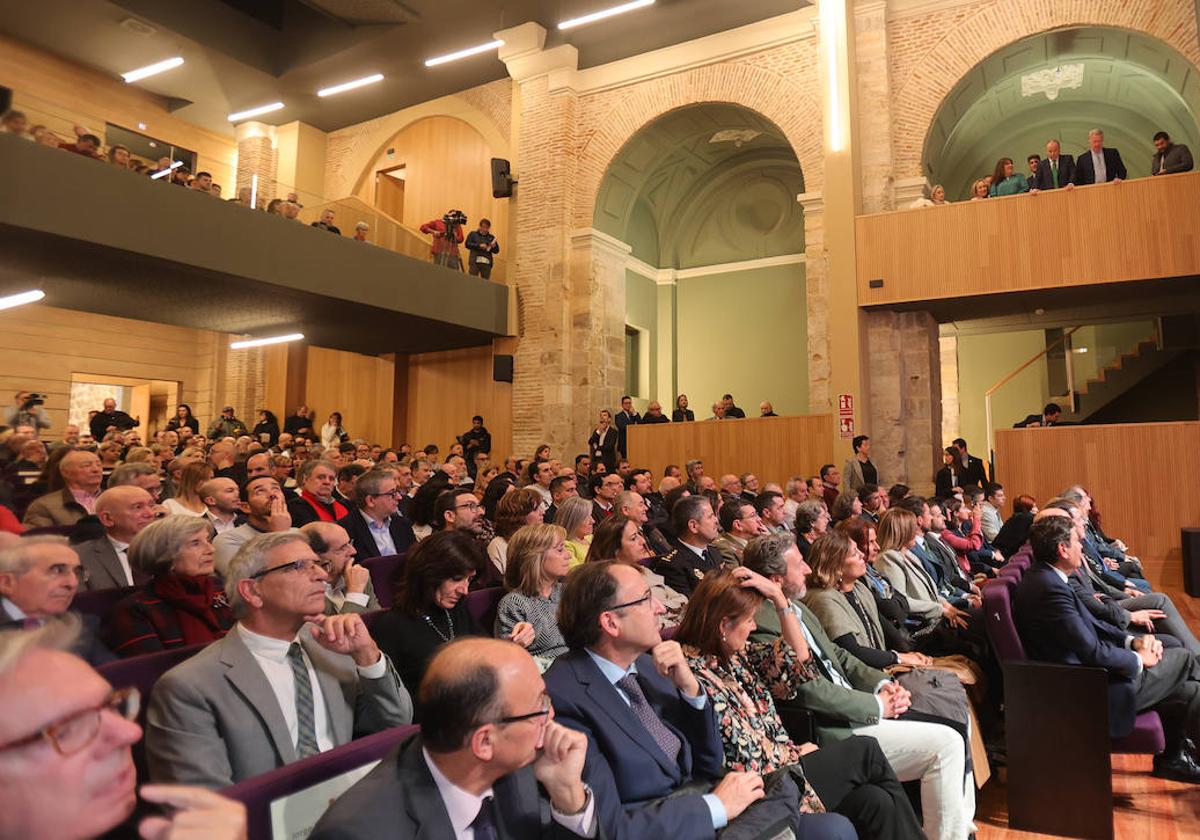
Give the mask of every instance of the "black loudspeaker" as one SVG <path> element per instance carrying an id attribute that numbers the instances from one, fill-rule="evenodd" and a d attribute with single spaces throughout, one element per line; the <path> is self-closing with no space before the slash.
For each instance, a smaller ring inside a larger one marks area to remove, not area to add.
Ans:
<path id="1" fill-rule="evenodd" d="M 1200 528 L 1182 528 L 1181 533 L 1183 574 L 1185 592 L 1191 597 L 1200 597 Z"/>
<path id="2" fill-rule="evenodd" d="M 0 114 L 3 114 L 10 110 L 12 103 L 12 89 L 0 85 Z"/>
<path id="3" fill-rule="evenodd" d="M 493 358 L 493 380 L 497 382 L 505 382 L 512 383 L 514 374 L 514 357 L 511 355 L 495 355 Z"/>
<path id="4" fill-rule="evenodd" d="M 494 198 L 510 198 L 513 194 L 513 187 L 516 182 L 511 177 L 510 163 L 507 159 L 491 158 L 492 190 Z"/>

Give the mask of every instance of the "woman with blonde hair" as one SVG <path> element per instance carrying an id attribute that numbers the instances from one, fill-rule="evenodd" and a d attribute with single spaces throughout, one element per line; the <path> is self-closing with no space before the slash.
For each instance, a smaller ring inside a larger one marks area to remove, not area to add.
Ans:
<path id="1" fill-rule="evenodd" d="M 594 522 L 592 515 L 592 504 L 589 500 L 579 497 L 569 497 L 559 506 L 555 515 L 555 523 L 564 529 L 567 535 L 567 548 L 572 558 L 571 566 L 580 565 L 585 561 L 593 538 Z"/>
<path id="2" fill-rule="evenodd" d="M 200 496 L 200 488 L 204 483 L 213 478 L 213 467 L 202 461 L 194 461 L 183 468 L 180 472 L 175 495 L 162 504 L 168 514 L 203 517 L 207 508 Z"/>
<path id="3" fill-rule="evenodd" d="M 557 623 L 557 614 L 563 580 L 571 567 L 570 555 L 565 546 L 567 533 L 557 525 L 533 524 L 521 527 L 508 543 L 508 558 L 504 578 L 506 593 L 499 603 L 494 634 L 497 638 L 507 637 L 522 622 L 530 623 L 536 636 L 527 649 L 544 667 L 568 649 Z"/>
<path id="4" fill-rule="evenodd" d="M 885 512 L 876 531 L 881 554 L 876 561 L 876 570 L 887 579 L 892 586 L 907 597 L 911 614 L 915 617 L 937 623 L 943 622 L 956 629 L 966 628 L 968 613 L 958 609 L 940 596 L 937 585 L 921 562 L 911 551 L 916 542 L 918 530 L 916 516 L 904 508 L 892 508 Z"/>
<path id="5" fill-rule="evenodd" d="M 972 185 L 971 201 L 983 200 L 989 197 L 989 180 L 985 178 L 975 180 Z"/>

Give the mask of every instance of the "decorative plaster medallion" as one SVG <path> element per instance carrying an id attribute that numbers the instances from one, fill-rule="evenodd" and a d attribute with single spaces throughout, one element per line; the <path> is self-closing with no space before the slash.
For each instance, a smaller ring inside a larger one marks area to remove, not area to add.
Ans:
<path id="1" fill-rule="evenodd" d="M 727 129 L 716 132 L 710 139 L 709 143 L 733 142 L 737 148 L 753 140 L 762 134 L 762 132 L 754 129 Z"/>
<path id="2" fill-rule="evenodd" d="M 1063 89 L 1079 89 L 1083 84 L 1084 63 L 1074 63 L 1040 70 L 1021 76 L 1021 90 L 1023 98 L 1045 93 L 1048 100 L 1054 101 Z"/>

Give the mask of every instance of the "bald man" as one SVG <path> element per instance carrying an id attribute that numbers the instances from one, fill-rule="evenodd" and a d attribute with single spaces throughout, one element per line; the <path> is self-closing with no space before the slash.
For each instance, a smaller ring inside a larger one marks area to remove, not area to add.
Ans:
<path id="1" fill-rule="evenodd" d="M 23 522 L 26 528 L 58 526 L 73 526 L 86 516 L 93 515 L 103 479 L 103 469 L 97 454 L 77 449 L 65 455 L 59 463 L 59 470 L 65 485 L 61 491 L 56 491 L 38 498 L 27 509 Z"/>
<path id="2" fill-rule="evenodd" d="M 216 477 L 201 484 L 199 494 L 206 507 L 205 515 L 212 526 L 216 535 L 224 533 L 244 524 L 246 520 L 240 509 L 239 487 L 237 482 L 227 477 Z"/>
<path id="3" fill-rule="evenodd" d="M 127 555 L 129 544 L 138 533 L 156 519 L 156 504 L 149 492 L 135 485 L 124 485 L 107 489 L 96 501 L 96 515 L 105 530 L 104 536 L 77 544 L 75 548 L 87 577 L 83 584 L 85 590 L 121 588 L 145 583 L 148 579 L 144 573 L 131 567 Z"/>
<path id="4" fill-rule="evenodd" d="M 373 587 L 369 570 L 355 563 L 356 548 L 345 528 L 335 523 L 317 521 L 305 525 L 300 529 L 307 539 L 310 546 L 323 564 L 327 575 L 325 614 L 330 615 L 353 612 L 361 613 L 380 609 Z"/>

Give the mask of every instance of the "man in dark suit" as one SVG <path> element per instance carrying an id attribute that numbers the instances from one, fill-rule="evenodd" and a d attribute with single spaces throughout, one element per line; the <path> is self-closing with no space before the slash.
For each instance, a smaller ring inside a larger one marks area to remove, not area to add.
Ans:
<path id="1" fill-rule="evenodd" d="M 1153 140 L 1156 150 L 1152 160 L 1151 172 L 1153 176 L 1191 171 L 1193 167 L 1193 160 L 1189 149 L 1186 145 L 1173 143 L 1166 131 L 1159 131 L 1154 135 Z"/>
<path id="2" fill-rule="evenodd" d="M 156 513 L 154 500 L 148 492 L 139 487 L 127 485 L 109 488 L 100 495 L 96 503 L 96 515 L 105 531 L 104 536 L 78 543 L 74 548 L 82 563 L 85 578 L 81 585 L 84 590 L 112 589 L 144 584 L 149 580 L 149 576 L 130 565 L 127 555 L 129 544 L 138 533 L 155 520 Z"/>
<path id="3" fill-rule="evenodd" d="M 336 483 L 336 469 L 327 461 L 312 460 L 304 463 L 297 471 L 297 480 L 302 488 L 299 496 L 287 502 L 287 508 L 292 520 L 292 526 L 299 527 L 313 521 L 339 521 L 348 516 L 350 510 L 332 497 Z"/>
<path id="4" fill-rule="evenodd" d="M 354 506 L 348 515 L 337 521 L 351 537 L 359 561 L 370 558 L 403 554 L 416 542 L 412 526 L 398 512 L 399 489 L 394 473 L 387 470 L 374 469 L 359 477 L 354 488 Z"/>
<path id="5" fill-rule="evenodd" d="M 1059 425 L 1059 421 L 1062 411 L 1061 406 L 1055 403 L 1049 403 L 1044 406 L 1042 414 L 1031 414 L 1019 422 L 1013 425 L 1013 428 L 1048 427 Z"/>
<path id="6" fill-rule="evenodd" d="M 1071 155 L 1064 155 L 1060 153 L 1060 142 L 1056 139 L 1052 139 L 1046 143 L 1047 157 L 1038 164 L 1031 177 L 1031 190 L 1047 190 L 1072 187 L 1075 173 L 1075 161 Z"/>
<path id="7" fill-rule="evenodd" d="M 581 775 L 589 746 L 586 736 L 557 723 L 533 658 L 512 642 L 476 638 L 459 640 L 441 649 L 431 662 L 422 681 L 419 700 L 424 710 L 420 732 L 391 754 L 335 802 L 312 831 L 311 840 L 348 840 L 379 835 L 399 840 L 472 836 L 478 840 L 516 840 L 597 836 L 598 802 Z"/>
<path id="8" fill-rule="evenodd" d="M 744 411 L 734 403 L 734 399 L 731 394 L 723 394 L 722 401 L 724 408 L 724 417 L 731 419 L 744 419 L 746 415 Z"/>
<path id="9" fill-rule="evenodd" d="M 1088 133 L 1089 149 L 1076 160 L 1076 169 L 1073 183 L 1077 186 L 1126 180 L 1127 172 L 1117 149 L 1103 147 L 1104 135 L 1102 130 L 1093 127 Z"/>
<path id="10" fill-rule="evenodd" d="M 621 398 L 621 410 L 616 414 L 615 423 L 618 433 L 617 448 L 622 458 L 627 458 L 627 426 L 641 423 L 642 418 L 640 414 L 634 410 L 631 397 L 627 395 Z"/>
<path id="11" fill-rule="evenodd" d="M 641 417 L 639 424 L 657 424 L 671 422 L 664 414 L 660 403 L 656 401 L 652 401 L 648 404 L 647 413 Z"/>
<path id="12" fill-rule="evenodd" d="M 664 578 L 666 585 L 681 594 L 690 595 L 696 584 L 710 570 L 722 567 L 722 558 L 720 553 L 712 544 L 718 536 L 718 520 L 709 502 L 705 497 L 692 495 L 680 498 L 675 504 L 671 514 L 672 529 L 677 536 L 676 549 L 655 561 L 653 570 Z"/>
<path id="13" fill-rule="evenodd" d="M 594 524 L 598 525 L 616 512 L 616 503 L 617 499 L 624 488 L 624 481 L 619 474 L 615 473 L 593 475 L 592 480 L 593 506 L 592 515 Z"/>
<path id="14" fill-rule="evenodd" d="M 117 409 L 116 402 L 114 398 L 108 398 L 103 401 L 103 411 L 96 413 L 89 421 L 89 425 L 92 436 L 98 444 L 102 441 L 110 428 L 119 431 L 126 431 L 140 425 L 140 418 L 136 419 L 124 412 Z"/>
<path id="15" fill-rule="evenodd" d="M 988 480 L 987 470 L 983 460 L 969 454 L 967 442 L 961 438 L 953 440 L 953 445 L 959 449 L 959 467 L 958 471 L 959 485 L 964 491 L 970 488 L 981 488 Z"/>
<path id="16" fill-rule="evenodd" d="M 1136 714 L 1151 708 L 1160 713 L 1167 745 L 1165 752 L 1154 758 L 1154 776 L 1200 784 L 1200 773 L 1195 744 L 1200 741 L 1200 666 L 1185 649 L 1165 649 L 1153 635 L 1135 637 L 1092 616 L 1068 582 L 1069 576 L 1083 564 L 1080 528 L 1063 512 L 1058 515 L 1044 510 L 1029 532 L 1035 562 L 1018 585 L 1014 601 L 1014 619 L 1026 649 L 1032 659 L 1063 664 L 1105 668 L 1109 676 L 1110 731 L 1115 738 L 1131 732 Z"/>
<path id="17" fill-rule="evenodd" d="M 613 563 L 589 563 L 574 570 L 563 590 L 558 626 L 571 650 L 557 659 L 544 677 L 558 720 L 588 736 L 589 748 L 583 776 L 595 792 L 602 829 L 613 838 L 711 838 L 728 824 L 738 826 L 739 817 L 755 820 L 757 808 L 749 807 L 763 796 L 763 781 L 756 773 L 724 772 L 724 751 L 715 711 L 675 641 L 662 642 L 657 623 L 663 609 L 635 569 Z M 761 805 L 774 809 L 784 802 L 769 800 Z"/>

